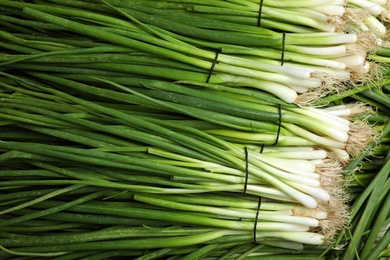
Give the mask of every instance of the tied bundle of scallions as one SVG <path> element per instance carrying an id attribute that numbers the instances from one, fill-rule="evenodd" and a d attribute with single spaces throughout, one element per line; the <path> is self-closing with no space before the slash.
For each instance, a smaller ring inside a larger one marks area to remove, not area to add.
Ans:
<path id="1" fill-rule="evenodd" d="M 307 117 L 312 121 L 319 115 L 341 120 L 347 109 L 329 111 L 321 109 L 280 106 L 285 130 L 279 132 L 281 144 L 263 146 L 253 143 L 249 145 L 238 138 L 228 139 L 221 138 L 222 126 L 228 131 L 240 134 L 237 117 L 215 111 L 215 117 L 222 121 L 206 119 L 214 112 L 188 106 L 186 113 L 182 104 L 157 100 L 142 87 L 126 87 L 100 79 L 97 87 L 38 73 L 31 73 L 28 77 L 16 77 L 3 72 L 2 111 L 0 115 L 4 122 L 2 140 L 0 144 L 3 153 L 0 157 L 4 169 L 0 174 L 3 178 L 1 185 L 13 195 L 20 187 L 28 186 L 37 193 L 22 191 L 19 199 L 12 200 L 5 205 L 2 212 L 7 216 L 2 225 L 12 226 L 67 210 L 90 214 L 106 215 L 151 221 L 164 221 L 178 225 L 193 225 L 224 230 L 211 232 L 218 237 L 244 234 L 246 242 L 254 240 L 273 246 L 301 249 L 303 244 L 322 244 L 345 225 L 347 214 L 343 186 L 341 158 L 337 159 L 332 150 L 303 137 L 312 131 L 311 126 L 304 131 L 305 135 L 294 137 L 294 131 L 302 128 L 297 119 Z M 94 206 L 93 202 L 83 202 L 63 201 L 62 194 L 86 186 L 96 191 L 97 196 L 106 196 L 105 203 Z M 43 253 L 64 250 L 56 238 L 46 237 L 53 245 L 42 249 L 26 241 L 25 248 L 15 247 L 15 242 L 3 242 L 4 249 L 14 252 L 31 250 Z M 258 102 L 269 109 L 273 108 L 276 112 L 263 110 L 270 118 L 270 122 L 250 120 L 250 124 L 269 125 L 268 136 L 275 138 L 278 125 L 279 114 L 277 106 Z M 235 111 L 251 106 L 253 101 L 240 100 L 238 94 L 236 101 L 229 104 L 230 110 Z M 141 85 L 168 87 L 181 89 L 181 85 L 150 80 L 142 80 Z M 99 244 L 92 244 L 88 247 L 72 245 L 69 250 L 91 250 Z M 213 101 L 214 105 L 229 101 L 228 96 L 220 95 L 220 102 Z M 301 146 L 289 145 L 288 139 L 301 140 Z M 118 249 L 137 247 L 124 242 Z M 217 238 L 207 233 L 201 242 Z M 61 195 L 49 189 L 53 185 L 59 187 Z M 256 208 L 258 196 L 262 197 L 258 214 Z M 129 204 L 116 204 L 124 200 L 134 201 Z M 39 189 L 47 190 L 47 195 L 40 194 Z M 23 210 L 31 207 L 37 209 L 31 212 Z M 188 94 L 200 91 L 189 88 Z M 246 207 L 242 200 L 252 201 Z M 116 249 L 108 242 L 107 249 Z M 164 247 L 159 243 L 149 247 Z M 121 91 L 131 90 L 133 94 Z M 318 127 L 324 133 L 325 127 Z M 52 198 L 61 200 L 51 202 Z"/>
<path id="2" fill-rule="evenodd" d="M 13 34 L 2 32 L 0 37 L 13 44 L 6 44 L 2 47 L 17 51 L 21 55 L 10 55 L 3 58 L 2 66 L 14 68 L 75 73 L 73 63 L 81 70 L 77 73 L 87 73 L 104 70 L 121 74 L 138 74 L 170 80 L 181 80 L 228 85 L 239 88 L 246 87 L 267 92 L 287 102 L 304 104 L 323 95 L 349 85 L 344 83 L 370 80 L 372 67 L 366 60 L 367 48 L 373 48 L 365 37 L 361 38 L 357 33 L 330 32 L 326 30 L 311 32 L 282 32 L 260 27 L 237 24 L 222 20 L 217 22 L 209 18 L 196 15 L 196 13 L 171 9 L 171 3 L 154 6 L 147 1 L 124 3 L 120 1 L 103 1 L 99 4 L 83 1 L 73 1 L 69 0 L 51 5 L 19 3 L 14 1 L 3 1 L 2 6 L 29 18 L 3 17 L 4 22 L 16 30 Z M 53 37 L 35 33 L 36 28 L 50 32 L 54 30 L 62 33 Z M 226 9 L 233 8 L 244 9 L 256 4 L 248 1 L 246 7 L 236 3 L 228 3 Z M 81 42 L 68 39 L 66 32 L 74 33 L 80 37 Z M 108 58 L 103 55 L 98 58 L 91 54 L 112 53 L 117 55 Z M 320 12 L 310 9 L 313 5 L 303 4 L 302 8 L 308 8 L 306 12 Z M 54 63 L 59 63 L 58 66 L 43 66 L 42 63 Z M 84 44 L 90 48 L 80 48 L 79 44 Z M 296 13 L 301 11 L 288 6 Z M 225 1 L 213 1 L 217 5 Z M 64 54 L 69 54 L 68 58 L 62 59 Z M 34 26 L 27 30 L 28 23 Z M 22 46 L 16 48 L 15 43 Z"/>

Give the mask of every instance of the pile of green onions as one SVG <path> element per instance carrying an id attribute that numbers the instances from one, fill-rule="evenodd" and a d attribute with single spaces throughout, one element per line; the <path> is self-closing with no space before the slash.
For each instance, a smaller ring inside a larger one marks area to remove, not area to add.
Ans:
<path id="1" fill-rule="evenodd" d="M 104 1 L 100 4 L 83 1 L 48 1 L 56 4 L 30 4 L 11 1 L 5 1 L 0 5 L 7 10 L 26 18 L 20 19 L 13 17 L 2 16 L 3 23 L 16 31 L 12 35 L 3 31 L 0 36 L 8 41 L 3 47 L 18 51 L 20 55 L 4 56 L 2 66 L 14 67 L 15 62 L 26 62 L 21 68 L 39 70 L 58 70 L 71 73 L 74 62 L 81 69 L 79 73 L 89 73 L 85 70 L 109 70 L 117 73 L 138 74 L 172 80 L 207 82 L 238 87 L 248 87 L 268 92 L 286 102 L 303 104 L 349 84 L 345 82 L 369 81 L 372 67 L 366 59 L 366 54 L 369 48 L 376 48 L 375 42 L 367 43 L 368 37 L 361 37 L 356 33 L 344 33 L 324 31 L 308 32 L 287 32 L 223 21 L 216 22 L 210 18 L 198 16 L 192 12 L 183 12 L 161 10 L 150 6 L 147 1 L 123 3 L 122 1 Z M 45 34 L 35 33 L 36 29 L 62 32 L 49 38 Z M 73 41 L 65 35 L 70 31 L 82 37 Z M 95 58 L 95 53 L 115 53 L 109 60 L 103 55 Z M 74 55 L 66 59 L 48 56 L 62 55 L 66 53 Z M 41 66 L 42 62 L 47 63 L 58 62 L 60 66 Z M 231 3 L 227 9 L 231 8 L 240 10 L 240 4 Z M 34 26 L 33 30 L 25 27 L 29 24 Z M 310 11 L 313 3 L 309 6 L 302 5 Z M 77 59 L 80 54 L 85 54 L 85 58 Z M 107 64 L 102 64 L 101 59 L 107 59 Z M 190 24 L 184 21 L 195 21 Z M 248 6 L 256 4 L 248 2 Z M 16 48 L 15 43 L 22 46 Z"/>
<path id="2" fill-rule="evenodd" d="M 0 2 L 0 97 L 0 220 L 0 258 L 101 259 L 124 257 L 140 259 L 239 259 L 255 257 L 289 259 L 289 252 L 306 252 L 308 259 L 339 257 L 341 251 L 325 250 L 351 241 L 358 245 L 365 230 L 357 224 L 358 209 L 371 191 L 375 201 L 366 211 L 377 210 L 384 197 L 377 197 L 381 190 L 387 192 L 387 166 L 379 176 L 355 174 L 356 165 L 371 153 L 382 156 L 386 147 L 375 147 L 378 142 L 384 143 L 388 130 L 385 124 L 388 120 L 386 94 L 377 87 L 386 83 L 385 49 L 375 50 L 384 40 L 384 32 L 369 34 L 367 28 L 374 28 L 369 17 L 363 21 L 366 26 L 345 20 L 347 15 L 373 5 L 371 16 L 383 25 L 382 18 L 387 16 L 386 6 L 380 1 L 344 1 L 332 0 L 310 1 L 237 1 L 207 0 L 125 1 L 110 0 L 92 1 L 56 0 L 24 2 L 5 0 Z M 353 237 L 343 235 L 349 222 L 357 231 Z M 386 226 L 386 216 L 381 216 L 374 230 Z M 381 185 L 382 189 L 363 192 L 364 186 Z M 344 251 L 346 259 L 354 253 L 351 245 Z M 382 249 L 388 238 L 385 234 L 376 252 Z M 373 247 L 372 236 L 366 248 Z M 376 114 L 371 107 L 382 108 Z M 350 215 L 348 205 L 354 203 Z"/>

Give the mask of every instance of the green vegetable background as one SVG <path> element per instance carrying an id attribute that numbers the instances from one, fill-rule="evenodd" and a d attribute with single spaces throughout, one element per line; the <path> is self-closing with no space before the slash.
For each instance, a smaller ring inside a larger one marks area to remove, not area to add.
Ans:
<path id="1" fill-rule="evenodd" d="M 30 260 L 45 259 L 67 260 L 76 259 L 203 259 L 207 260 L 260 259 L 297 259 L 384 260 L 390 258 L 390 124 L 390 47 L 389 36 L 390 4 L 387 0 L 137 0 L 0 0 L 0 259 Z"/>

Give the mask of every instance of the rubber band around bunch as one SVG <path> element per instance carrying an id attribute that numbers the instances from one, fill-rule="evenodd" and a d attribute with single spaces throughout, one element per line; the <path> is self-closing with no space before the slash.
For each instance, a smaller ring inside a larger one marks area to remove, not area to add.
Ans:
<path id="1" fill-rule="evenodd" d="M 256 214 L 254 225 L 253 234 L 253 243 L 256 243 L 257 239 L 257 230 L 258 218 L 260 211 L 261 206 L 262 198 L 260 195 L 258 198 L 258 202 Z"/>
<path id="2" fill-rule="evenodd" d="M 214 69 L 217 63 L 218 58 L 220 53 L 221 53 L 221 49 L 220 48 L 215 51 L 216 54 L 210 69 L 208 75 L 206 82 L 207 83 L 209 83 L 209 81 L 213 72 L 214 72 Z"/>
<path id="3" fill-rule="evenodd" d="M 277 133 L 275 141 L 272 145 L 277 145 L 279 140 L 281 130 L 282 120 L 282 115 L 281 106 L 282 105 L 278 104 L 278 116 L 279 114 L 278 121 L 278 126 Z"/>
<path id="4" fill-rule="evenodd" d="M 260 0 L 259 7 L 258 15 L 257 20 L 257 27 L 260 27 L 261 25 L 262 10 L 263 6 L 263 0 Z"/>
<path id="5" fill-rule="evenodd" d="M 281 54 L 281 66 L 283 66 L 284 62 L 285 50 L 286 34 L 284 31 L 282 34 L 282 39 Z"/>
<path id="6" fill-rule="evenodd" d="M 249 164 L 248 159 L 249 161 L 248 155 L 248 151 L 247 147 L 244 147 L 245 157 L 245 177 L 244 188 L 243 193 L 245 194 L 247 190 L 248 181 L 249 175 Z"/>
<path id="7" fill-rule="evenodd" d="M 260 146 L 260 150 L 259 153 L 262 154 L 264 150 L 265 144 L 261 144 Z"/>

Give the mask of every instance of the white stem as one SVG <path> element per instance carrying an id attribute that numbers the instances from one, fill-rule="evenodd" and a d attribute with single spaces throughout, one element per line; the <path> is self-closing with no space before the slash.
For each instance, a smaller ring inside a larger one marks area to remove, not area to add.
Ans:
<path id="1" fill-rule="evenodd" d="M 314 76 L 313 72 L 320 71 L 327 71 L 327 69 L 333 69 L 338 72 L 346 70 L 347 66 L 343 63 L 336 60 L 328 59 L 324 59 L 308 58 L 307 65 L 305 66 L 305 65 L 297 64 L 295 67 L 299 68 L 300 66 L 304 66 L 307 68 L 306 69 L 311 71 L 312 75 L 313 76 Z M 313 66 L 308 66 L 311 65 Z"/>
<path id="2" fill-rule="evenodd" d="M 345 105 L 334 105 L 336 106 L 331 106 L 323 108 L 323 110 L 327 112 L 330 111 L 339 110 L 343 110 L 347 108 L 349 106 Z"/>
<path id="3" fill-rule="evenodd" d="M 326 79 L 330 77 L 334 80 L 338 82 L 345 82 L 351 79 L 350 71 L 347 71 L 346 68 L 345 64 L 339 62 L 335 62 L 338 64 L 345 68 L 345 69 L 336 68 L 325 66 L 322 65 L 326 64 L 328 60 L 323 60 L 323 64 L 320 60 L 313 59 L 309 59 L 306 64 L 291 62 L 285 62 L 283 66 L 287 66 L 297 68 L 303 68 L 311 71 L 311 75 L 315 78 Z"/>
<path id="4" fill-rule="evenodd" d="M 247 78 L 240 77 L 236 77 L 230 81 L 229 80 L 227 75 L 226 74 L 222 76 L 218 75 L 226 81 L 224 82 L 230 83 L 236 86 L 251 87 L 256 89 L 260 89 L 270 93 L 273 94 L 278 97 L 282 100 L 288 103 L 294 103 L 298 95 L 294 90 L 287 86 L 283 84 L 275 82 L 269 81 L 265 81 Z"/>
<path id="5" fill-rule="evenodd" d="M 305 8 L 301 8 L 297 6 L 295 8 L 285 9 L 281 8 L 277 8 L 271 7 L 263 8 L 262 11 L 264 14 L 271 15 L 279 20 L 283 21 L 288 22 L 294 21 L 295 24 L 304 25 L 304 26 L 314 28 L 320 31 L 329 32 L 334 32 L 336 28 L 332 25 L 327 23 L 327 17 L 323 14 L 316 11 Z"/>
<path id="6" fill-rule="evenodd" d="M 289 84 L 291 85 L 287 85 L 292 89 L 296 92 L 296 93 L 301 94 L 305 93 L 309 91 L 309 88 L 300 86 L 293 85 Z"/>
<path id="7" fill-rule="evenodd" d="M 344 163 L 349 161 L 350 157 L 347 151 L 343 149 L 339 149 L 330 147 L 329 149 L 332 151 L 341 162 L 345 162 Z"/>
<path id="8" fill-rule="evenodd" d="M 217 73 L 212 76 L 220 78 L 225 84 L 229 84 L 233 86 L 242 87 L 251 87 L 256 89 L 260 89 L 275 95 L 284 101 L 288 103 L 293 103 L 296 99 L 298 95 L 294 90 L 285 85 L 276 82 L 266 81 L 245 77 L 228 74 L 221 74 Z"/>
<path id="9" fill-rule="evenodd" d="M 385 25 L 375 17 L 371 15 L 369 16 L 367 16 L 364 20 L 365 25 L 375 34 L 377 34 L 380 36 L 385 36 L 387 32 L 387 29 Z"/>
<path id="10" fill-rule="evenodd" d="M 318 233 L 310 232 L 289 232 L 279 231 L 275 231 L 273 232 L 259 232 L 256 237 L 258 238 L 260 243 L 261 242 L 261 238 L 265 239 L 266 238 L 278 238 L 301 243 L 305 244 L 316 245 L 323 245 L 325 242 L 325 237 L 322 235 Z"/>
<path id="11" fill-rule="evenodd" d="M 274 151 L 280 152 L 278 151 L 289 152 L 306 151 L 312 151 L 316 149 L 312 147 L 300 146 L 289 147 L 287 146 L 276 146 L 274 147 L 266 147 L 265 152 L 276 152 Z"/>
<path id="12" fill-rule="evenodd" d="M 282 1 L 268 0 L 264 0 L 263 4 L 268 6 L 281 7 L 307 7 L 326 4 L 330 1 L 328 0 L 317 0 L 313 1 L 301 0 L 297 0 L 293 2 L 287 1 Z"/>
<path id="13" fill-rule="evenodd" d="M 329 115 L 328 117 L 322 116 L 318 113 L 317 117 L 311 117 L 313 118 L 312 126 L 311 126 L 310 130 L 313 134 L 317 134 L 322 138 L 330 138 L 334 140 L 335 141 L 344 143 L 348 140 L 349 136 L 348 132 L 350 128 L 349 125 L 346 125 L 341 122 L 339 122 L 336 120 L 330 120 Z M 323 121 L 318 121 L 313 119 L 318 119 L 316 118 L 319 118 Z"/>
<path id="14" fill-rule="evenodd" d="M 317 165 L 322 165 L 324 162 L 324 160 L 320 159 L 316 159 L 318 160 L 311 160 L 311 161 L 313 164 L 319 166 Z"/>
<path id="15" fill-rule="evenodd" d="M 357 28 L 361 31 L 369 31 L 369 29 L 367 25 L 361 21 L 359 23 L 358 21 L 359 28 Z"/>
<path id="16" fill-rule="evenodd" d="M 315 165 L 311 160 L 307 159 L 289 159 L 281 157 L 279 158 L 275 158 L 275 156 L 272 160 L 276 161 L 279 165 L 285 165 L 287 169 L 290 168 L 292 173 L 298 172 L 295 174 L 301 173 L 304 175 L 311 176 L 312 173 L 315 173 L 315 169 L 316 169 Z"/>
<path id="17" fill-rule="evenodd" d="M 337 56 L 346 54 L 347 50 L 347 45 L 342 44 L 344 45 L 329 46 L 319 47 L 313 47 L 294 45 L 289 45 L 285 46 L 285 50 L 291 51 L 293 52 L 311 55 L 322 56 Z"/>
<path id="18" fill-rule="evenodd" d="M 277 158 L 263 154 L 260 154 L 250 153 L 250 157 L 251 156 L 271 166 L 281 170 L 289 173 L 314 179 L 318 179 L 320 177 L 315 172 L 316 166 L 309 161 L 305 160 L 288 159 L 278 158 Z"/>
<path id="19" fill-rule="evenodd" d="M 333 0 L 332 2 L 332 0 L 327 3 L 330 5 L 339 5 L 344 6 L 346 5 L 346 1 L 348 0 Z"/>
<path id="20" fill-rule="evenodd" d="M 293 159 L 310 160 L 323 159 L 327 157 L 327 152 L 324 150 L 316 150 L 312 149 L 314 150 L 304 151 L 299 151 L 301 150 L 293 151 L 288 151 L 282 152 L 284 151 L 277 152 L 277 151 L 270 153 L 264 153 L 263 151 L 263 155 L 268 155 L 274 157 L 272 158 L 278 157 L 276 158 Z"/>
<path id="21" fill-rule="evenodd" d="M 304 244 L 295 242 L 283 240 L 276 240 L 274 239 L 272 240 L 261 241 L 261 244 L 279 248 L 283 248 L 293 250 L 296 252 L 299 252 L 304 249 Z M 264 253 L 258 252 L 260 253 L 256 253 L 256 252 L 248 255 L 248 257 L 255 257 L 255 259 L 257 259 L 263 256 Z"/>
<path id="22" fill-rule="evenodd" d="M 288 231 L 285 233 L 296 232 L 304 232 L 309 230 L 310 228 L 311 227 L 302 225 L 294 224 L 284 223 L 266 222 L 259 222 L 256 227 L 257 227 L 256 231 L 272 231 L 279 230 Z M 270 233 L 268 232 L 257 232 L 261 234 L 264 233 Z M 249 225 L 245 225 L 246 228 Z M 239 225 L 237 229 L 240 229 Z"/>
<path id="23" fill-rule="evenodd" d="M 286 184 L 282 181 L 275 177 L 258 169 L 254 169 L 254 167 L 250 167 L 250 173 L 254 174 L 256 176 L 265 180 L 272 185 L 299 202 L 303 205 L 309 208 L 313 208 L 317 207 L 318 203 L 316 199 L 313 198 L 313 197 L 303 193 L 290 186 Z"/>
<path id="24" fill-rule="evenodd" d="M 308 73 L 312 76 L 314 71 L 321 70 L 334 69 L 337 71 L 342 71 L 346 69 L 346 65 L 344 63 L 333 60 L 332 59 L 340 57 L 347 55 L 347 52 L 342 53 L 334 55 L 325 56 L 315 55 L 316 54 L 297 53 L 289 51 L 290 52 L 285 52 L 284 61 L 283 67 L 288 68 L 292 72 L 295 70 L 300 71 L 304 71 Z M 256 61 L 260 61 L 268 64 L 272 64 L 276 66 L 280 66 L 280 60 L 271 59 L 256 58 Z M 321 49 L 317 49 L 318 53 L 321 53 Z M 294 76 L 293 72 L 288 75 Z"/>
<path id="25" fill-rule="evenodd" d="M 304 185 L 300 183 L 295 183 L 288 181 L 287 182 L 288 184 L 297 189 L 321 201 L 327 202 L 328 200 L 329 202 L 330 197 L 329 193 L 324 190 L 321 188 Z"/>
<path id="26" fill-rule="evenodd" d="M 273 187 L 270 187 L 258 185 L 254 185 L 248 184 L 247 187 L 247 192 L 248 194 L 252 194 L 258 196 L 263 196 L 271 199 L 275 199 L 277 200 L 290 202 L 295 201 L 288 195 L 280 190 Z"/>
<path id="27" fill-rule="evenodd" d="M 305 173 L 297 174 L 293 174 L 289 172 L 276 168 L 272 165 L 266 164 L 268 163 L 261 162 L 258 160 L 254 160 L 254 159 L 251 153 L 249 160 L 250 162 L 265 171 L 263 174 L 269 174 L 277 177 L 278 180 L 282 181 L 287 180 L 303 184 L 309 186 L 316 187 L 320 187 L 321 184 L 319 180 L 319 176 L 316 178 L 307 177 L 303 174 Z M 285 167 L 280 167 L 283 168 Z"/>
<path id="28" fill-rule="evenodd" d="M 342 116 L 347 117 L 351 115 L 351 109 L 345 109 L 341 110 L 342 109 L 338 110 L 335 110 L 329 111 L 329 113 L 335 116 L 341 117 Z"/>
<path id="29" fill-rule="evenodd" d="M 387 5 L 388 0 L 372 0 L 370 1 L 378 4 L 384 7 Z"/>
<path id="30" fill-rule="evenodd" d="M 376 16 L 380 15 L 383 12 L 384 8 L 380 5 L 376 3 L 370 2 L 372 1 L 362 0 L 348 0 L 348 3 L 351 3 L 364 9 L 370 11 L 370 13 Z"/>
<path id="31" fill-rule="evenodd" d="M 344 131 L 349 131 L 350 127 L 350 121 L 344 118 L 332 115 L 333 114 L 328 113 L 328 111 L 324 109 L 311 108 L 307 108 L 307 110 L 300 110 L 304 113 L 305 112 L 315 112 L 311 115 L 315 118 L 321 117 L 321 120 L 326 122 L 331 125 L 339 127 Z M 313 114 L 316 113 L 317 115 Z"/>
<path id="32" fill-rule="evenodd" d="M 260 212 L 261 215 L 275 215 L 292 216 L 293 214 L 293 212 L 291 208 L 290 209 L 282 210 L 265 210 L 263 206 L 263 203 L 261 203 L 261 207 Z M 244 209 L 240 209 L 238 210 L 242 210 Z"/>
<path id="33" fill-rule="evenodd" d="M 289 67 L 306 69 L 306 70 L 310 71 L 312 77 L 317 77 L 321 77 L 321 73 L 320 76 L 316 76 L 315 74 L 317 71 L 324 72 L 331 71 L 329 72 L 334 71 L 337 73 L 342 73 L 346 70 L 346 66 L 344 63 L 329 59 L 325 59 L 312 57 L 308 57 L 302 56 L 300 61 L 295 59 L 292 59 L 292 61 L 286 61 L 283 66 L 289 66 Z"/>
<path id="34" fill-rule="evenodd" d="M 268 202 L 266 200 L 268 199 L 264 199 L 265 201 L 262 200 L 261 205 L 261 210 L 264 210 L 268 212 L 274 212 L 285 211 L 289 211 L 289 215 L 293 214 L 290 212 L 297 207 L 303 207 L 300 205 L 295 204 L 291 203 L 273 202 L 272 201 Z M 255 205 L 257 208 L 257 201 L 252 203 L 256 204 Z M 253 208 L 254 208 L 253 204 L 252 207 Z"/>
<path id="35" fill-rule="evenodd" d="M 253 69 L 269 72 L 279 73 L 298 78 L 305 79 L 310 78 L 310 72 L 302 69 L 293 69 L 289 68 L 279 65 L 273 65 L 267 62 L 261 62 L 258 60 L 255 61 L 248 59 L 222 54 L 218 55 L 218 61 L 223 62 L 227 64 Z M 222 65 L 218 65 L 219 68 Z"/>
<path id="36" fill-rule="evenodd" d="M 299 38 L 301 39 L 307 37 L 312 37 L 316 39 L 316 42 L 311 44 L 322 45 L 320 46 L 327 45 L 335 45 L 342 44 L 357 43 L 358 41 L 358 35 L 353 33 L 347 34 L 343 33 L 321 32 L 318 32 L 314 33 L 305 33 L 291 34 L 287 34 L 286 39 L 286 44 L 290 44 L 290 37 L 292 38 L 291 41 L 296 39 Z"/>
<path id="37" fill-rule="evenodd" d="M 288 109 L 300 114 L 305 115 L 309 117 L 314 119 L 313 124 L 319 117 L 321 121 L 318 126 L 322 128 L 322 132 L 335 139 L 341 142 L 345 142 L 348 138 L 348 132 L 350 129 L 350 123 L 347 119 L 334 116 L 330 114 L 325 110 L 314 108 L 302 108 L 298 109 Z"/>
<path id="38" fill-rule="evenodd" d="M 360 67 L 359 71 L 363 73 L 369 73 L 369 72 L 371 68 L 371 64 L 370 62 L 366 62 L 362 67 Z"/>
<path id="39" fill-rule="evenodd" d="M 301 14 L 306 17 L 310 17 L 310 18 L 321 22 L 326 23 L 328 19 L 327 15 L 323 14 L 323 13 L 313 9 L 316 7 L 307 8 L 303 8 L 297 7 L 298 8 L 293 8 L 289 9 Z"/>
<path id="40" fill-rule="evenodd" d="M 366 56 L 364 55 L 356 54 L 352 54 L 354 55 L 350 55 L 333 59 L 335 61 L 343 63 L 347 68 L 352 67 L 358 66 L 362 66 L 364 65 L 366 60 Z"/>
<path id="41" fill-rule="evenodd" d="M 269 214 L 263 215 L 260 213 L 258 217 L 259 220 L 261 220 L 285 223 L 296 224 L 304 226 L 317 227 L 319 226 L 319 222 L 317 219 L 313 218 L 297 216 L 277 215 L 267 215 Z"/>
<path id="42" fill-rule="evenodd" d="M 322 85 L 323 87 L 323 82 L 321 78 L 317 78 L 311 77 L 310 79 L 302 80 L 297 80 L 299 79 L 290 78 L 290 80 L 284 80 L 283 83 L 284 84 L 287 86 L 296 86 L 300 85 L 303 87 L 308 88 L 312 88 L 312 89 L 321 87 Z"/>
<path id="43" fill-rule="evenodd" d="M 330 147 L 334 148 L 343 149 L 345 145 L 345 143 L 332 140 L 328 138 L 322 137 L 314 134 L 301 128 L 294 125 L 295 124 L 283 123 L 283 126 L 292 132 L 299 136 L 301 136 L 307 139 L 325 147 L 329 149 Z"/>
<path id="44" fill-rule="evenodd" d="M 342 16 L 345 14 L 345 8 L 344 6 L 330 5 L 321 5 L 317 6 L 311 8 L 326 15 L 343 17 Z"/>

